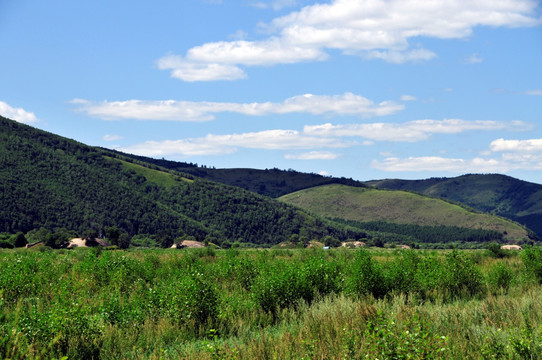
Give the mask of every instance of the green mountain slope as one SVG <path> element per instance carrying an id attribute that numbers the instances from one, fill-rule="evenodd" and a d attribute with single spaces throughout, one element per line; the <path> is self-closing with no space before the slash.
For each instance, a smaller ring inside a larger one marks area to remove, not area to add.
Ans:
<path id="1" fill-rule="evenodd" d="M 297 206 L 312 213 L 329 218 L 337 218 L 362 222 L 383 222 L 399 224 L 414 224 L 422 226 L 443 226 L 497 231 L 502 234 L 506 240 L 526 240 L 528 236 L 527 230 L 521 226 L 506 219 L 483 213 L 474 212 L 463 207 L 443 200 L 431 198 L 410 192 L 382 190 L 367 188 L 357 188 L 341 185 L 328 185 L 303 190 L 280 197 L 280 201 Z"/>
<path id="2" fill-rule="evenodd" d="M 240 168 L 224 169 L 218 169 L 185 162 L 180 162 L 163 159 L 155 159 L 136 155 L 117 153 L 130 158 L 147 163 L 156 165 L 168 169 L 178 171 L 216 182 L 238 187 L 263 195 L 276 198 L 289 193 L 303 189 L 321 185 L 338 183 L 352 186 L 365 187 L 364 183 L 352 179 L 328 177 L 312 173 L 304 173 L 293 170 L 267 169 L 263 170 L 257 169 Z"/>
<path id="3" fill-rule="evenodd" d="M 292 234 L 305 233 L 313 239 L 329 235 L 343 239 L 357 235 L 307 214 L 293 207 L 239 188 L 228 186 L 134 160 L 106 150 L 92 147 L 64 138 L 0 117 L 0 186 L 2 190 L 0 201 L 0 232 L 25 232 L 42 227 L 53 229 L 62 227 L 82 233 L 90 229 L 102 234 L 107 226 L 116 226 L 132 235 L 166 233 L 173 237 L 191 235 L 202 241 L 206 236 L 214 236 L 219 241 L 242 241 L 260 244 L 273 244 L 289 239 Z"/>
<path id="4" fill-rule="evenodd" d="M 505 217 L 523 224 L 542 238 L 542 185 L 519 180 L 511 177 L 497 174 L 480 175 L 476 173 L 452 178 L 435 178 L 423 180 L 404 180 L 392 179 L 371 181 L 366 184 L 379 188 L 412 191 L 429 196 L 442 198 L 460 202 L 476 209 Z"/>

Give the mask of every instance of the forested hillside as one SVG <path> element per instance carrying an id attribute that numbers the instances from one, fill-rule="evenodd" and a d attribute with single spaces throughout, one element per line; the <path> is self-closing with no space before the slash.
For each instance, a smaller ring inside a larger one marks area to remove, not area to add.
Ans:
<path id="1" fill-rule="evenodd" d="M 365 187 L 364 183 L 352 179 L 329 177 L 311 173 L 303 173 L 291 169 L 287 170 L 273 169 L 249 169 L 243 168 L 221 169 L 183 162 L 172 161 L 164 159 L 155 159 L 136 155 L 117 153 L 127 157 L 173 170 L 190 174 L 213 181 L 242 188 L 263 195 L 275 198 L 303 189 L 321 185 L 337 183 L 352 186 L 361 187 Z"/>
<path id="2" fill-rule="evenodd" d="M 489 214 L 472 211 L 457 204 L 404 191 L 394 191 L 365 188 L 357 188 L 335 184 L 317 187 L 300 191 L 281 197 L 280 200 L 324 217 L 341 219 L 350 225 L 367 230 L 379 231 L 409 236 L 416 241 L 425 242 L 474 241 L 482 242 L 487 241 L 525 241 L 529 239 L 529 231 L 518 224 L 506 219 Z"/>
<path id="3" fill-rule="evenodd" d="M 0 117 L 0 184 L 2 191 L 0 202 L 0 232 L 25 232 L 42 227 L 52 230 L 63 228 L 76 231 L 80 234 L 90 229 L 100 234 L 104 233 L 106 227 L 115 226 L 131 235 L 140 234 L 160 234 L 171 239 L 183 236 L 192 236 L 199 240 L 209 239 L 217 243 L 239 241 L 261 244 L 274 244 L 288 239 L 294 234 L 303 233 L 310 237 L 322 237 L 328 235 L 341 239 L 363 236 L 361 232 L 346 230 L 308 215 L 295 208 L 239 188 L 231 187 L 133 160 L 105 150 L 91 147 Z"/>
<path id="4" fill-rule="evenodd" d="M 452 178 L 434 178 L 423 180 L 403 180 L 395 179 L 377 180 L 366 183 L 377 188 L 413 191 L 424 195 L 452 200 L 465 204 L 476 209 L 505 217 L 521 223 L 536 233 L 542 239 L 542 185 L 524 181 L 500 174 L 470 174 Z"/>

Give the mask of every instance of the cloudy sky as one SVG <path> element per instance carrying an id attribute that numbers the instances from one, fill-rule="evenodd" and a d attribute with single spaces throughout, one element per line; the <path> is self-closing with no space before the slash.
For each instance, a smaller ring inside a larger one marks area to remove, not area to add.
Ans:
<path id="1" fill-rule="evenodd" d="M 161 1 L 96 0 L 60 1 L 0 0 L 0 115 L 89 144 L 137 154 L 202 164 L 219 168 L 241 167 L 290 169 L 358 179 L 450 177 L 466 173 L 502 173 L 542 184 L 542 4 L 536 0 L 201 0 Z"/>

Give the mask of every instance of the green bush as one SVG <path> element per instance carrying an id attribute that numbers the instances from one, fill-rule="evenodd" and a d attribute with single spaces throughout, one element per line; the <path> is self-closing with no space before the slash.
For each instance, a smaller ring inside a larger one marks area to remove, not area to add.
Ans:
<path id="1" fill-rule="evenodd" d="M 497 263 L 494 267 L 492 267 L 488 273 L 487 280 L 490 287 L 493 293 L 495 293 L 500 290 L 507 292 L 511 285 L 513 278 L 513 273 L 511 269 L 507 266 L 501 263 Z"/>
<path id="2" fill-rule="evenodd" d="M 542 283 L 542 247 L 534 247 L 528 246 L 523 250 L 521 258 L 525 267 L 527 274 L 533 278 L 533 279 L 539 283 Z"/>
<path id="3" fill-rule="evenodd" d="M 442 358 L 447 349 L 445 347 L 446 338 L 438 336 L 430 331 L 424 322 L 416 315 L 406 325 L 400 326 L 394 321 L 392 313 L 388 318 L 379 312 L 375 319 L 367 322 L 366 329 L 364 336 L 365 344 L 364 350 L 367 358 L 376 359 L 435 359 Z"/>
<path id="4" fill-rule="evenodd" d="M 471 297 L 483 293 L 484 289 L 484 279 L 480 271 L 466 255 L 454 249 L 452 252 L 446 255 L 446 261 L 444 265 L 441 286 L 444 291 L 452 298 L 459 298 L 465 296 Z"/>
<path id="5" fill-rule="evenodd" d="M 352 263 L 351 270 L 351 276 L 347 285 L 351 294 L 362 296 L 371 294 L 375 297 L 382 297 L 388 293 L 388 285 L 382 269 L 381 265 L 374 261 L 368 250 L 363 249 L 359 249 L 356 257 Z"/>

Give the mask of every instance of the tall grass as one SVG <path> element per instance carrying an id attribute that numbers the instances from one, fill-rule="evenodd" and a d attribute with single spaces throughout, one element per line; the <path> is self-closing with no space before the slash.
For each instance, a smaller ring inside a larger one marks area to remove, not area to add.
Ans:
<path id="1" fill-rule="evenodd" d="M 346 250 L 321 251 L 317 250 L 235 250 L 219 251 L 191 250 L 101 251 L 93 249 L 78 249 L 74 251 L 41 252 L 14 250 L 0 251 L 0 357 L 10 359 L 35 358 L 104 359 L 272 359 L 363 359 L 367 358 L 412 359 L 446 358 L 501 359 L 541 358 L 542 289 L 538 272 L 539 249 L 529 249 L 521 255 L 496 259 L 483 252 L 437 252 Z"/>

